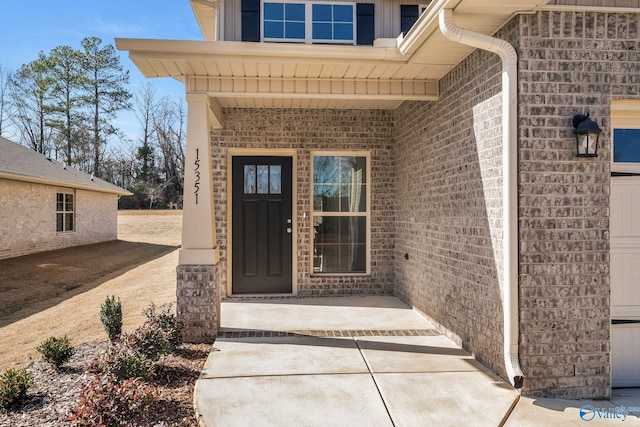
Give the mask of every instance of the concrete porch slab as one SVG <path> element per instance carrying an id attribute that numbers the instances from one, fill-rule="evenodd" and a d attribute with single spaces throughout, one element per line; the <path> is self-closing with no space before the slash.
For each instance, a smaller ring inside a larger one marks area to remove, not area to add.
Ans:
<path id="1" fill-rule="evenodd" d="M 521 397 L 506 423 L 504 427 L 537 427 L 541 425 L 553 427 L 572 427 L 578 425 L 585 425 L 599 427 L 603 427 L 615 425 L 634 426 L 640 426 L 640 420 L 637 413 L 629 413 L 625 419 L 621 416 L 616 418 L 616 411 L 622 410 L 619 404 L 607 401 L 546 399 L 540 398 Z M 634 406 L 640 406 L 639 400 Z"/>
<path id="2" fill-rule="evenodd" d="M 391 426 L 468 426 L 498 426 L 506 419 L 506 426 L 572 426 L 586 423 L 580 417 L 580 409 L 585 405 L 595 408 L 619 408 L 623 406 L 640 406 L 640 394 L 633 392 L 615 393 L 611 401 L 567 401 L 518 397 L 514 389 L 446 338 L 437 334 L 432 325 L 417 312 L 393 297 L 343 297 L 227 302 L 222 304 L 223 337 L 217 339 L 202 376 L 196 383 L 194 402 L 201 426 Z M 609 426 L 622 420 L 595 415 L 588 425 Z M 628 415 L 623 425 L 640 425 L 637 414 Z"/>
<path id="3" fill-rule="evenodd" d="M 195 395 L 198 420 L 201 425 L 242 427 L 271 426 L 277 427 L 288 426 L 342 426 L 349 427 L 358 426 L 391 427 L 392 425 L 378 392 L 369 374 L 338 374 L 336 375 L 317 375 L 223 378 L 200 380 L 196 383 Z"/>
<path id="4" fill-rule="evenodd" d="M 382 337 L 356 337 L 355 339 L 373 373 L 406 372 L 450 372 L 473 371 L 484 371 L 488 369 L 444 336 L 386 336 Z"/>
<path id="5" fill-rule="evenodd" d="M 373 374 L 395 426 L 409 427 L 436 426 L 499 426 L 518 399 L 518 393 L 506 383 L 488 371 L 471 372 L 390 373 Z"/>
<path id="6" fill-rule="evenodd" d="M 353 339 L 336 337 L 326 338 L 301 336 L 284 337 L 227 339 L 223 338 L 216 341 L 202 371 L 201 378 L 215 378 L 252 376 L 325 374 L 368 373 L 369 371 Z"/>
<path id="7" fill-rule="evenodd" d="M 431 329 L 435 327 L 416 311 L 395 297 L 373 296 L 357 297 L 305 298 L 299 299 L 226 301 L 221 304 L 221 331 L 252 330 L 279 331 L 316 330 L 385 330 L 412 329 Z"/>

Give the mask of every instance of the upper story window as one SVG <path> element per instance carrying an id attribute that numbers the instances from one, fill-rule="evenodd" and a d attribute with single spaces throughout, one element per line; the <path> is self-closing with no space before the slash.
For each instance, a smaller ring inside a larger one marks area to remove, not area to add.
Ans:
<path id="1" fill-rule="evenodd" d="M 300 41 L 304 41 L 306 37 L 305 24 L 305 4 L 299 3 L 281 3 L 265 2 L 263 6 L 264 8 L 263 35 L 265 40 Z"/>
<path id="2" fill-rule="evenodd" d="M 636 173 L 640 174 L 640 102 L 624 101 L 613 101 L 611 108 L 612 140 L 612 156 L 611 171 L 621 173 Z"/>
<path id="3" fill-rule="evenodd" d="M 306 43 L 330 43 L 353 44 L 355 40 L 355 5 L 350 3 L 308 3 L 278 2 L 264 1 L 263 6 L 262 36 L 264 41 L 282 41 Z"/>
<path id="4" fill-rule="evenodd" d="M 74 194 L 66 193 L 56 193 L 56 231 L 58 232 L 75 231 L 74 210 L 75 212 Z"/>
<path id="5" fill-rule="evenodd" d="M 339 2 L 331 1 L 326 2 L 316 1 L 305 2 L 298 0 L 289 1 L 277 0 L 241 0 L 241 40 L 247 42 L 280 42 L 342 44 L 373 45 L 375 36 L 374 3 Z"/>
<path id="6" fill-rule="evenodd" d="M 422 4 L 400 5 L 401 28 L 401 32 L 405 35 L 411 28 L 416 22 L 421 15 L 428 9 L 430 2 L 425 3 L 427 4 Z"/>

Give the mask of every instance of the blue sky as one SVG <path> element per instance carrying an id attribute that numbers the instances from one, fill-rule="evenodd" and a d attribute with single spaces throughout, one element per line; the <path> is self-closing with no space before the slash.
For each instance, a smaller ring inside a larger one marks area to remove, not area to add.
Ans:
<path id="1" fill-rule="evenodd" d="M 103 43 L 115 45 L 114 38 L 137 38 L 199 40 L 203 38 L 188 0 L 12 0 L 3 0 L 0 9 L 0 64 L 4 69 L 17 70 L 22 65 L 33 61 L 41 50 L 46 54 L 55 47 L 65 45 L 80 49 L 80 42 L 85 37 L 96 36 L 102 39 Z M 167 95 L 184 98 L 184 85 L 172 79 L 145 79 L 129 59 L 127 52 L 119 52 L 122 65 L 130 71 L 130 90 L 135 93 L 147 80 L 158 87 L 158 96 Z M 117 125 L 132 138 L 137 132 L 137 124 L 132 113 L 120 115 Z"/>

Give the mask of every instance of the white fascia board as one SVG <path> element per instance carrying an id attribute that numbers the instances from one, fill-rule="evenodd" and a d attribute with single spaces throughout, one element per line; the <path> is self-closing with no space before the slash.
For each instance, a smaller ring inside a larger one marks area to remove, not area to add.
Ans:
<path id="1" fill-rule="evenodd" d="M 129 196 L 134 194 L 127 190 L 121 189 L 120 190 L 97 187 L 64 181 L 54 180 L 43 178 L 24 175 L 5 172 L 0 172 L 0 179 L 4 179 L 18 181 L 34 183 L 59 187 L 64 187 L 92 191 L 97 192 L 114 194 L 124 196 Z"/>
<path id="2" fill-rule="evenodd" d="M 160 60 L 164 59 L 183 60 L 237 60 L 244 57 L 253 61 L 290 60 L 298 60 L 303 59 L 309 62 L 342 62 L 349 63 L 358 62 L 379 63 L 383 61 L 405 62 L 407 58 L 400 54 L 399 50 L 395 48 L 379 48 L 359 46 L 308 45 L 264 43 L 231 42 L 167 40 L 137 39 L 128 39 L 116 38 L 116 46 L 118 50 L 129 51 L 131 58 L 152 59 Z"/>

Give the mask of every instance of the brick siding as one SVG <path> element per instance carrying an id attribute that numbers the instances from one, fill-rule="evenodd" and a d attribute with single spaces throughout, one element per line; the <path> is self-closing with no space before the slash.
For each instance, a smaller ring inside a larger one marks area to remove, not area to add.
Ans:
<path id="1" fill-rule="evenodd" d="M 225 109 L 225 129 L 212 131 L 214 190 L 217 240 L 220 250 L 221 287 L 226 290 L 227 274 L 227 190 L 226 186 L 227 168 L 227 149 L 232 148 L 275 149 L 295 149 L 297 153 L 297 211 L 298 216 L 297 243 L 297 283 L 299 296 L 367 295 L 391 294 L 393 285 L 393 272 L 392 259 L 394 239 L 393 179 L 394 173 L 393 154 L 393 116 L 390 112 L 375 110 L 354 111 L 348 110 L 262 109 Z M 367 276 L 312 276 L 310 269 L 311 237 L 311 208 L 310 204 L 311 178 L 311 157 L 309 153 L 314 150 L 370 151 L 371 159 L 371 274 Z"/>
<path id="2" fill-rule="evenodd" d="M 521 358 L 525 375 L 525 393 L 536 396 L 574 398 L 605 398 L 610 394 L 610 351 L 609 204 L 611 148 L 610 103 L 618 99 L 638 99 L 640 60 L 639 15 L 622 13 L 545 12 L 519 16 L 520 88 L 520 234 Z M 598 158 L 579 159 L 575 157 L 575 139 L 571 122 L 573 115 L 589 113 L 603 130 Z"/>
<path id="3" fill-rule="evenodd" d="M 72 189 L 5 179 L 0 179 L 0 205 L 4 207 L 0 229 L 0 259 L 9 258 L 33 253 L 113 240 L 117 239 L 117 195 L 75 189 L 75 214 L 76 228 L 75 232 L 56 233 L 56 192 L 73 192 Z"/>
<path id="4" fill-rule="evenodd" d="M 504 375 L 502 317 L 502 194 L 501 81 L 500 77 L 501 63 L 497 56 L 483 51 L 476 51 L 440 81 L 440 101 L 431 103 L 405 102 L 396 112 L 396 175 L 397 231 L 395 264 L 396 278 L 396 294 L 403 300 L 419 309 L 439 325 L 439 329 L 476 356 L 479 361 Z"/>
<path id="5" fill-rule="evenodd" d="M 176 310 L 181 316 L 183 323 L 182 339 L 186 342 L 197 343 L 213 343 L 220 327 L 220 310 L 221 294 L 219 286 L 220 280 L 220 273 L 215 265 L 178 265 L 176 270 L 177 274 Z"/>

